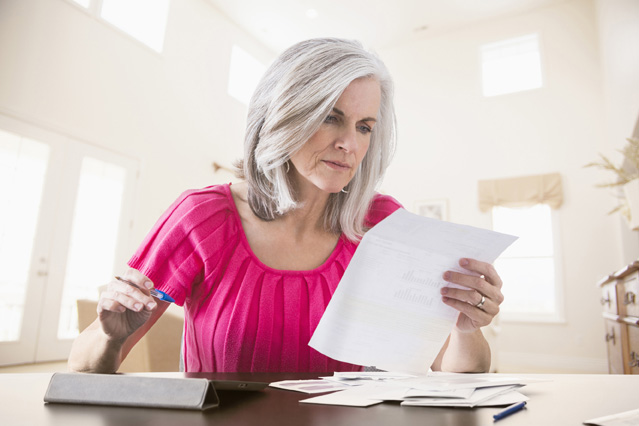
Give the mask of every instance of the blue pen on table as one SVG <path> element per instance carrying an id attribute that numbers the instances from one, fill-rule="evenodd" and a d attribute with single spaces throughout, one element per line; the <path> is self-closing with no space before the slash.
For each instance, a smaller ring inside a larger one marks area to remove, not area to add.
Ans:
<path id="1" fill-rule="evenodd" d="M 508 407 L 502 411 L 494 415 L 493 416 L 494 421 L 497 421 L 517 412 L 524 408 L 526 406 L 526 402 L 524 401 L 525 402 L 516 403 Z"/>
<path id="2" fill-rule="evenodd" d="M 175 300 L 170 296 L 164 292 L 156 289 L 150 289 L 149 291 L 151 295 L 152 296 L 160 300 L 166 301 L 171 303 L 175 303 Z M 126 283 L 139 289 L 140 289 L 140 287 L 132 282 L 128 280 L 118 276 L 114 276 L 116 280 Z"/>

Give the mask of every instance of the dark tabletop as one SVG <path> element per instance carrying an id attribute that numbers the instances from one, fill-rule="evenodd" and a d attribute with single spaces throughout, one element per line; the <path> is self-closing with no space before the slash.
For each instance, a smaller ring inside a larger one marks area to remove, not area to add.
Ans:
<path id="1" fill-rule="evenodd" d="M 217 391 L 221 406 L 203 412 L 178 410 L 57 404 L 46 404 L 42 401 L 52 374 L 0 374 L 0 424 L 4 426 L 26 425 L 103 426 L 147 425 L 151 426 L 240 425 L 312 425 L 347 426 L 457 425 L 470 426 L 493 425 L 493 415 L 502 409 L 497 407 L 469 408 L 403 407 L 396 403 L 385 403 L 365 408 L 303 404 L 298 402 L 313 395 L 271 388 L 255 392 Z M 529 397 L 527 408 L 498 422 L 498 426 L 532 425 L 536 426 L 577 425 L 588 419 L 639 408 L 639 376 L 605 375 L 520 375 L 524 377 L 542 378 L 548 381 L 525 386 L 519 391 Z M 237 380 L 265 382 L 293 379 L 316 378 L 325 374 L 207 374 L 186 375 L 221 380 Z M 158 373 L 159 376 L 184 377 L 181 373 Z"/>

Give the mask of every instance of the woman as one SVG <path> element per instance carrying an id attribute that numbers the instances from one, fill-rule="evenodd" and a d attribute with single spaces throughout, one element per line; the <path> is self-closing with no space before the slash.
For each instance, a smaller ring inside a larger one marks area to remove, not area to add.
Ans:
<path id="1" fill-rule="evenodd" d="M 249 105 L 244 161 L 238 167 L 246 182 L 232 185 L 220 185 L 184 193 L 162 216 L 130 261 L 125 278 L 138 285 L 140 289 L 117 280 L 111 282 L 98 303 L 98 319 L 76 339 L 68 363 L 72 370 L 90 372 L 114 372 L 130 350 L 169 306 L 149 296 L 149 288 L 158 287 L 186 308 L 183 351 L 186 371 L 348 371 L 362 368 L 327 358 L 307 345 L 364 232 L 401 206 L 393 198 L 375 193 L 394 151 L 395 131 L 392 81 L 383 63 L 355 42 L 337 39 L 318 39 L 302 42 L 285 51 L 266 72 Z M 502 300 L 501 281 L 491 265 L 465 258 L 459 262 L 470 274 L 446 272 L 444 278 L 465 288 L 442 288 L 442 301 L 460 311 L 458 322 L 432 367 L 437 370 L 465 372 L 489 370 L 490 350 L 479 328 L 490 323 Z"/>

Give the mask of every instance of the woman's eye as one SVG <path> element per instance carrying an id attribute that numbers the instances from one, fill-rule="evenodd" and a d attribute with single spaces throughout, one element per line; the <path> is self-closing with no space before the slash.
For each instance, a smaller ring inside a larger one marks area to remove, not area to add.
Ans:
<path id="1" fill-rule="evenodd" d="M 326 117 L 324 122 L 329 124 L 338 122 L 337 121 L 337 117 L 332 115 L 330 115 Z"/>
<path id="2" fill-rule="evenodd" d="M 372 130 L 369 126 L 361 125 L 363 126 L 358 126 L 358 130 L 362 133 L 364 134 L 368 134 L 372 132 Z"/>

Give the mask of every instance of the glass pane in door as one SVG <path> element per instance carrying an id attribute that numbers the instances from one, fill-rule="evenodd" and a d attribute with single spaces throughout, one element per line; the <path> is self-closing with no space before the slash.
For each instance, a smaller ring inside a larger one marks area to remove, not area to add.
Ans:
<path id="1" fill-rule="evenodd" d="M 0 295 L 0 341 L 19 341 L 22 324 L 23 313 L 36 231 L 50 150 L 48 145 L 0 130 L 0 199 L 2 203 L 0 210 Z"/>
<path id="2" fill-rule="evenodd" d="M 58 331 L 58 338 L 63 339 L 74 338 L 78 333 L 76 299 L 98 299 L 98 287 L 110 281 L 113 275 L 119 226 L 126 179 L 126 169 L 118 165 L 90 157 L 83 157 L 72 226 L 68 258 L 66 267 Z"/>

